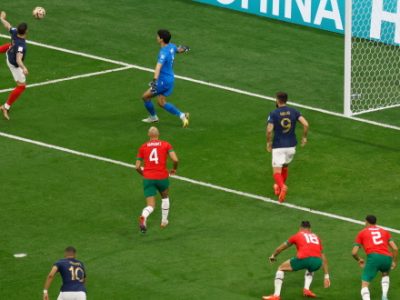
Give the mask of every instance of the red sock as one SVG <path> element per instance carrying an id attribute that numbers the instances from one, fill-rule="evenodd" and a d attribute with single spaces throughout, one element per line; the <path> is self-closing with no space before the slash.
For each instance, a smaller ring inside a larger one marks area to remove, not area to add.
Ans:
<path id="1" fill-rule="evenodd" d="M 283 177 L 282 177 L 281 173 L 275 173 L 273 176 L 276 184 L 281 188 L 283 187 L 284 183 Z"/>
<path id="2" fill-rule="evenodd" d="M 6 53 L 9 48 L 10 48 L 11 44 L 9 43 L 5 44 L 0 46 L 0 53 Z"/>
<path id="3" fill-rule="evenodd" d="M 17 86 L 10 94 L 8 99 L 6 103 L 10 106 L 15 102 L 24 91 L 26 88 L 25 84 L 20 86 Z"/>
<path id="4" fill-rule="evenodd" d="M 288 167 L 283 167 L 282 170 L 281 174 L 284 182 L 285 183 L 288 177 Z"/>

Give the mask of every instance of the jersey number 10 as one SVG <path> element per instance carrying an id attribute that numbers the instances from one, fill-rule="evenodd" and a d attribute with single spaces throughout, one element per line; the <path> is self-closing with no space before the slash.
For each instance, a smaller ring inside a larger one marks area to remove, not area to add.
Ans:
<path id="1" fill-rule="evenodd" d="M 83 282 L 84 280 L 84 272 L 82 268 L 78 267 L 74 268 L 76 267 L 71 266 L 69 269 L 69 270 L 71 273 L 71 279 L 72 281 L 76 281 Z"/>

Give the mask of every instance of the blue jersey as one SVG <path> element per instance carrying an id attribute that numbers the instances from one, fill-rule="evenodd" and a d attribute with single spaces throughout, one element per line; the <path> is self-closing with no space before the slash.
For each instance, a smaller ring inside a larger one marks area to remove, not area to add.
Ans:
<path id="1" fill-rule="evenodd" d="M 17 63 L 17 53 L 22 53 L 22 60 L 24 60 L 26 55 L 26 40 L 22 38 L 18 37 L 17 30 L 16 28 L 12 28 L 10 29 L 11 41 L 11 46 L 9 50 L 7 52 L 8 61 L 13 65 L 16 67 L 19 67 Z"/>
<path id="2" fill-rule="evenodd" d="M 160 73 L 159 80 L 163 81 L 172 82 L 174 81 L 174 74 L 173 67 L 175 56 L 175 55 L 178 51 L 178 49 L 176 45 L 171 43 L 169 43 L 160 50 L 158 57 L 158 63 L 162 65 L 162 67 Z"/>
<path id="3" fill-rule="evenodd" d="M 82 262 L 76 259 L 70 258 L 66 258 L 60 260 L 53 265 L 58 268 L 58 272 L 61 274 L 63 284 L 61 288 L 61 292 L 87 292 L 84 284 L 86 276 L 85 268 Z"/>
<path id="4" fill-rule="evenodd" d="M 297 145 L 297 141 L 295 133 L 296 124 L 301 115 L 301 113 L 294 109 L 286 106 L 283 106 L 271 112 L 268 118 L 268 123 L 274 124 L 274 137 L 273 141 L 272 148 L 281 148 L 294 147 Z"/>

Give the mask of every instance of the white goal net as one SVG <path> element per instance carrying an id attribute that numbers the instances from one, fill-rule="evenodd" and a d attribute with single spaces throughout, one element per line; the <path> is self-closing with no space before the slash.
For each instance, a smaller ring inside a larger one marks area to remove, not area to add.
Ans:
<path id="1" fill-rule="evenodd" d="M 345 68 L 345 90 L 344 113 L 348 116 L 389 108 L 400 106 L 400 0 L 346 0 Z"/>

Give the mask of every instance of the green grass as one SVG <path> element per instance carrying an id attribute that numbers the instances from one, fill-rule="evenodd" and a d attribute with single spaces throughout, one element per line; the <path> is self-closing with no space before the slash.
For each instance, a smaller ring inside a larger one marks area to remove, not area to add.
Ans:
<path id="1" fill-rule="evenodd" d="M 331 263 L 332 289 L 322 290 L 322 272 L 317 275 L 313 287 L 322 299 L 359 299 L 360 271 L 350 254 L 353 238 L 362 227 L 173 180 L 171 192 L 171 226 L 162 232 L 158 227 L 159 210 L 151 217 L 149 233 L 144 237 L 138 233 L 136 219 L 144 205 L 140 178 L 133 170 L 19 142 L 0 138 L 1 161 L 0 226 L 0 298 L 15 300 L 40 298 L 44 280 L 52 264 L 60 257 L 65 246 L 72 244 L 78 248 L 79 257 L 87 264 L 89 299 L 259 299 L 261 295 L 271 292 L 276 266 L 270 266 L 266 260 L 275 247 L 295 232 L 300 221 L 308 218 L 323 239 L 327 255 Z M 49 14 L 42 22 L 32 22 L 30 38 L 46 43 L 151 67 L 157 54 L 154 33 L 159 27 L 169 27 L 176 35 L 173 40 L 192 45 L 191 54 L 178 57 L 176 63 L 177 73 L 271 95 L 283 87 L 303 103 L 340 111 L 342 60 L 340 36 L 183 1 L 114 1 L 112 9 L 107 1 L 45 1 L 34 4 L 18 1 L 5 4 L 10 18 L 14 21 L 26 18 L 32 6 L 43 5 Z M 377 214 L 381 224 L 398 229 L 399 134 L 392 130 L 303 110 L 311 125 L 309 143 L 305 149 L 300 148 L 290 169 L 288 202 L 362 220 L 367 213 Z M 140 122 L 145 113 L 140 97 L 152 75 L 135 69 L 116 73 L 29 89 L 13 109 L 10 122 L 0 120 L 1 131 L 133 164 L 137 149 L 146 139 L 147 125 Z M 171 102 L 193 115 L 191 127 L 183 131 L 177 119 L 158 109 L 162 137 L 174 145 L 181 162 L 179 175 L 273 198 L 270 157 L 264 150 L 266 116 L 274 107 L 273 103 L 178 80 Z M 31 46 L 27 63 L 31 70 L 30 83 L 113 68 L 109 64 Z M 301 299 L 302 273 L 286 276 L 283 292 L 284 299 Z M 391 299 L 400 298 L 398 271 L 392 277 Z M 10 87 L 9 71 L 3 65 L 0 69 L 0 87 Z M 60 283 L 58 278 L 49 292 L 54 300 Z M 17 260 L 11 254 L 27 251 L 28 258 Z M 373 298 L 379 297 L 379 279 L 373 285 Z M 291 249 L 280 257 L 280 261 L 294 255 Z M 385 111 L 374 115 L 380 120 L 386 120 Z M 396 118 L 397 110 L 390 110 L 390 118 Z"/>

